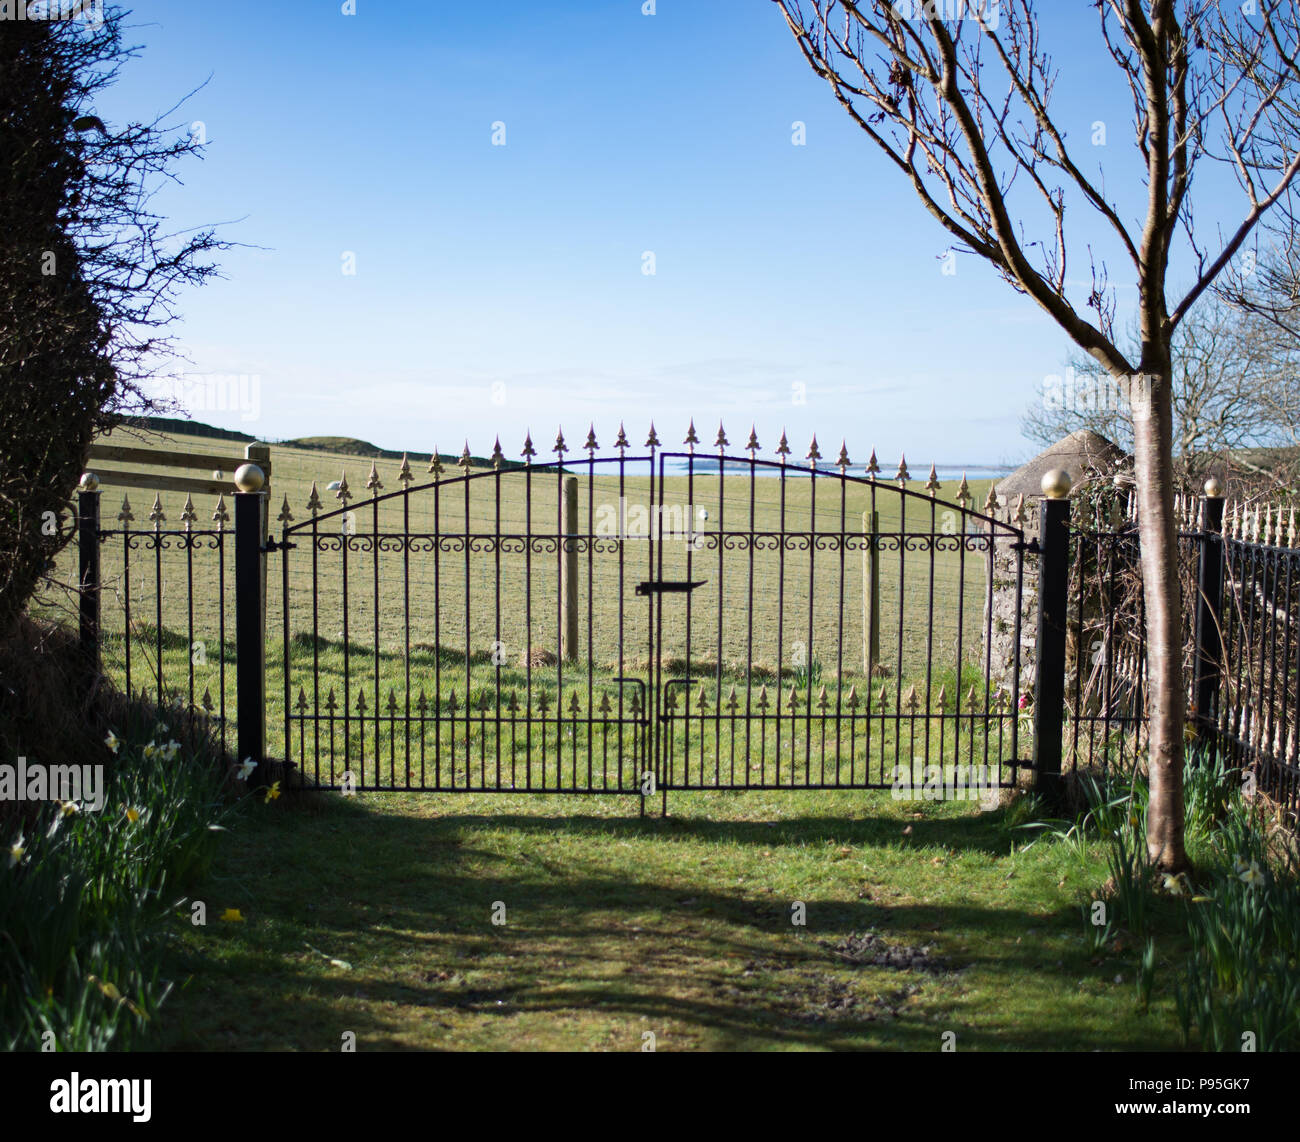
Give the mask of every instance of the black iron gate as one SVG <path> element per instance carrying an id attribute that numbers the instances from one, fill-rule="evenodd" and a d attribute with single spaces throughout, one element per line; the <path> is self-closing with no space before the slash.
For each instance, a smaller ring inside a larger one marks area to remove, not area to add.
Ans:
<path id="1" fill-rule="evenodd" d="M 700 453 L 693 425 L 680 452 L 664 452 L 653 429 L 637 455 L 620 427 L 614 456 L 600 458 L 593 431 L 576 459 L 560 436 L 551 461 L 539 463 L 530 438 L 519 461 L 507 460 L 498 444 L 486 462 L 464 453 L 452 474 L 435 454 L 420 485 L 404 458 L 388 490 L 374 465 L 361 493 L 339 480 L 328 508 L 314 485 L 302 519 L 284 502 L 279 537 L 268 544 L 282 592 L 278 653 L 269 655 L 271 754 L 285 757 L 323 788 L 648 794 L 676 789 L 877 788 L 965 778 L 985 787 L 1012 785 L 1028 751 L 1026 701 L 1020 666 L 1025 541 L 1020 521 L 992 497 L 976 512 L 965 478 L 949 500 L 934 474 L 919 488 L 902 462 L 893 480 L 882 480 L 875 456 L 855 473 L 844 448 L 827 468 L 814 441 L 803 462 L 793 462 L 786 437 L 766 461 L 752 432 L 743 456 L 731 455 L 721 428 L 713 453 Z"/>

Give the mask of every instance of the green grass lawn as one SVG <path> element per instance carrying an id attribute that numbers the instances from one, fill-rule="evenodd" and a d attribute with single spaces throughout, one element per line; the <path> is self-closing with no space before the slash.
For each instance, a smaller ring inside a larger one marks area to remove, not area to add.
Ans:
<path id="1" fill-rule="evenodd" d="M 673 794 L 667 818 L 637 819 L 637 799 L 385 794 L 249 802 L 230 824 L 205 891 L 210 922 L 199 929 L 178 913 L 171 970 L 179 985 L 154 1045 L 168 1050 L 338 1050 L 351 1031 L 359 1049 L 640 1050 L 649 1032 L 660 1050 L 869 1048 L 939 1051 L 944 1033 L 955 1032 L 957 1050 L 1173 1050 L 1180 1045 L 1169 975 L 1159 971 L 1149 1012 L 1139 1011 L 1130 950 L 1093 955 L 1086 947 L 1080 905 L 1106 875 L 1099 849 L 1082 862 L 1065 845 L 1041 843 L 1021 852 L 1033 834 L 1014 828 L 1024 808 L 983 813 L 962 803 L 896 802 L 887 793 Z M 238 909 L 243 921 L 217 920 L 228 907 Z M 799 901 L 807 924 L 791 923 Z"/>

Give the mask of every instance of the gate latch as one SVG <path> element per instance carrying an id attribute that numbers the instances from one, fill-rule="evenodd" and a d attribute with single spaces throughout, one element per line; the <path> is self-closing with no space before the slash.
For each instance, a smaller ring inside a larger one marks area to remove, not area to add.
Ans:
<path id="1" fill-rule="evenodd" d="M 686 593 L 704 585 L 707 581 L 646 581 L 638 584 L 635 589 L 635 595 L 640 596 L 649 596 L 654 594 L 673 593 Z"/>

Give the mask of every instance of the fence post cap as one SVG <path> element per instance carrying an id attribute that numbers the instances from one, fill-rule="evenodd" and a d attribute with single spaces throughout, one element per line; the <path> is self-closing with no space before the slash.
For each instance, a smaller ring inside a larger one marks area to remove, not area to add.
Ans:
<path id="1" fill-rule="evenodd" d="M 82 492 L 98 492 L 100 487 L 100 479 L 94 472 L 86 471 L 82 475 L 77 489 Z"/>
<path id="2" fill-rule="evenodd" d="M 1209 498 L 1222 498 L 1224 491 L 1223 483 L 1215 476 L 1210 476 L 1205 482 L 1203 488 L 1205 496 Z"/>
<path id="3" fill-rule="evenodd" d="M 251 463 L 245 463 L 238 468 L 234 475 L 234 481 L 238 490 L 246 493 L 259 492 L 265 484 L 265 477 L 263 471 L 258 465 Z"/>
<path id="4" fill-rule="evenodd" d="M 1068 497 L 1073 483 L 1072 477 L 1067 470 L 1058 468 L 1047 471 L 1041 479 L 1041 487 L 1044 495 L 1051 499 L 1064 499 Z"/>

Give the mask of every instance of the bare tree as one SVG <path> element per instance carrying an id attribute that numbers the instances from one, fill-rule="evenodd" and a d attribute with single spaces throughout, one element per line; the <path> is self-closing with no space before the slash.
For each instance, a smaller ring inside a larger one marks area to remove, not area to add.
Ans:
<path id="1" fill-rule="evenodd" d="M 1182 778 L 1184 710 L 1173 455 L 1172 348 L 1175 331 L 1300 171 L 1300 152 L 1287 145 L 1285 99 L 1295 92 L 1300 25 L 1294 3 L 1220 4 L 1218 0 L 1094 0 L 1098 21 L 1097 54 L 1115 68 L 1130 93 L 1147 208 L 1139 230 L 1130 223 L 1100 174 L 1087 174 L 1050 109 L 1057 73 L 1043 45 L 1034 0 L 775 0 L 808 63 L 960 248 L 983 258 L 1016 290 L 1039 304 L 1081 349 L 1124 385 L 1132 406 L 1150 686 L 1148 851 L 1155 865 L 1172 873 L 1186 867 Z M 1093 258 L 1090 243 L 1067 240 L 1067 206 L 1085 205 L 1119 248 L 1136 286 L 1137 354 L 1122 352 L 1114 335 L 1116 299 L 1105 260 Z M 1222 163 L 1237 177 L 1246 199 L 1241 216 L 1207 250 L 1204 223 L 1193 226 L 1191 190 L 1195 168 L 1205 159 Z M 1176 248 L 1193 268 L 1191 284 L 1173 297 L 1168 268 Z M 1070 254 L 1087 249 L 1091 283 L 1076 289 L 1067 273 Z"/>
<path id="2" fill-rule="evenodd" d="M 124 414 L 151 408 L 140 383 L 166 361 L 177 291 L 216 272 L 208 256 L 223 246 L 211 229 L 173 233 L 150 205 L 155 192 L 175 175 L 176 162 L 199 151 L 191 135 L 170 129 L 161 119 L 110 124 L 94 113 L 95 98 L 134 53 L 121 42 L 123 11 L 105 7 L 102 19 L 0 19 L 0 638 L 7 634 L 70 535 L 66 510 L 94 434 Z"/>
<path id="3" fill-rule="evenodd" d="M 1300 442 L 1300 376 L 1296 368 L 1299 344 L 1292 346 L 1264 319 L 1213 296 L 1201 301 L 1175 329 L 1171 345 L 1172 375 L 1173 450 L 1187 492 L 1199 487 L 1209 468 L 1228 454 L 1244 449 L 1282 447 Z M 1097 431 L 1128 451 L 1133 448 L 1133 414 L 1122 385 L 1081 354 L 1071 358 L 1064 373 L 1046 378 L 1038 399 L 1025 411 L 1021 432 L 1030 439 L 1047 446 L 1079 428 Z M 1124 348 L 1131 358 L 1141 353 L 1135 337 Z"/>

